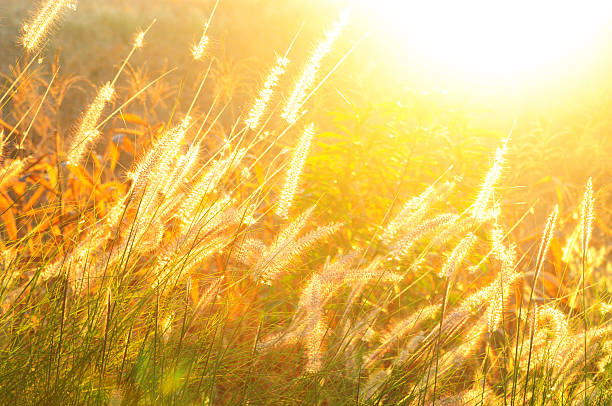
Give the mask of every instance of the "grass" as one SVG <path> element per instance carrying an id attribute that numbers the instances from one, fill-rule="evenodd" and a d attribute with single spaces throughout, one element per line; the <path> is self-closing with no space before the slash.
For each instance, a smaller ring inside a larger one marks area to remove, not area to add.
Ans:
<path id="1" fill-rule="evenodd" d="M 234 11 L 222 2 L 211 19 L 212 4 L 179 2 L 166 13 L 161 1 L 139 16 L 140 2 L 83 3 L 75 12 L 67 9 L 40 43 L 6 48 L 12 64 L 2 80 L 2 157 L 0 175 L 0 212 L 2 240 L 0 291 L 0 400 L 7 404 L 386 404 L 435 405 L 604 404 L 611 402 L 610 272 L 610 143 L 609 98 L 583 111 L 521 114 L 515 125 L 491 112 L 480 112 L 441 93 L 390 91 L 379 94 L 375 83 L 363 93 L 355 71 L 367 53 L 350 53 L 353 24 L 325 36 L 325 29 L 305 28 L 290 45 L 301 24 L 296 16 L 287 18 L 283 35 L 242 60 L 222 47 L 222 24 L 247 18 L 249 10 Z M 14 44 L 28 5 L 11 3 Z M 199 42 L 208 47 L 193 60 L 192 46 Z M 265 80 L 275 63 L 284 68 Z M 328 31 L 338 16 L 326 16 Z M 251 24 L 254 40 L 264 35 Z M 77 71 L 78 61 L 91 60 Z M 53 52 L 62 43 L 63 54 Z"/>

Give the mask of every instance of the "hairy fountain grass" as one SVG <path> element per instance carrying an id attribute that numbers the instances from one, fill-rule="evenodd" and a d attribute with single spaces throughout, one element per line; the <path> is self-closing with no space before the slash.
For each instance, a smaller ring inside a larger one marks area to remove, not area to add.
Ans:
<path id="1" fill-rule="evenodd" d="M 200 144 L 192 144 L 185 154 L 181 154 L 175 160 L 173 165 L 174 167 L 169 176 L 165 179 L 165 183 L 162 187 L 162 194 L 171 200 L 181 186 L 187 183 L 188 177 L 190 173 L 198 161 L 200 153 Z"/>
<path id="2" fill-rule="evenodd" d="M 255 274 L 261 283 L 268 284 L 279 277 L 282 272 L 298 257 L 307 249 L 320 240 L 332 235 L 339 230 L 342 225 L 340 222 L 328 225 L 322 226 L 299 238 L 294 235 L 290 237 L 281 235 L 263 254 L 260 260 L 255 264 L 254 269 Z M 296 223 L 299 219 L 288 227 L 297 227 Z"/>
<path id="3" fill-rule="evenodd" d="M 491 168 L 487 174 L 484 181 L 477 198 L 473 206 L 472 211 L 474 218 L 479 219 L 484 219 L 486 216 L 486 209 L 493 193 L 493 189 L 501 175 L 504 163 L 505 155 L 507 151 L 507 146 L 508 140 L 507 138 L 502 147 L 498 148 L 496 154 L 494 162 Z"/>
<path id="4" fill-rule="evenodd" d="M 439 277 L 444 278 L 450 278 L 455 272 L 458 266 L 469 252 L 472 247 L 477 240 L 477 238 L 474 234 L 470 233 L 465 237 L 463 238 L 455 248 L 439 273 Z"/>
<path id="5" fill-rule="evenodd" d="M 144 43 L 144 40 L 146 33 L 147 32 L 141 31 L 137 33 L 134 39 L 133 46 L 135 48 L 142 48 Z"/>
<path id="6" fill-rule="evenodd" d="M 3 162 L 0 171 L 0 188 L 4 186 L 21 173 L 22 173 L 26 166 L 30 158 L 26 158 L 24 159 L 18 159 L 12 160 L 7 164 Z"/>
<path id="7" fill-rule="evenodd" d="M 226 158 L 222 158 L 213 161 L 208 165 L 210 169 L 203 174 L 195 181 L 192 187 L 178 207 L 174 215 L 179 218 L 180 224 L 179 232 L 182 233 L 191 226 L 198 213 L 202 210 L 204 201 L 209 195 L 214 194 L 224 177 L 239 166 L 246 154 L 247 149 L 237 149 Z"/>
<path id="8" fill-rule="evenodd" d="M 585 272 L 589 240 L 590 240 L 592 232 L 592 222 L 594 217 L 593 210 L 593 201 L 594 203 L 593 192 L 592 179 L 589 178 L 585 188 L 585 192 L 581 207 L 581 235 L 582 257 L 582 271 L 581 280 L 582 284 L 583 310 L 584 342 L 584 398 L 585 404 L 588 389 L 587 380 L 587 336 L 588 328 L 587 311 L 585 291 Z"/>
<path id="9" fill-rule="evenodd" d="M 333 44 L 341 34 L 348 22 L 350 14 L 350 10 L 345 10 L 340 15 L 339 19 L 335 23 L 330 30 L 326 32 L 324 40 L 319 43 L 306 63 L 300 76 L 296 81 L 292 92 L 284 106 L 281 116 L 290 124 L 294 124 L 298 119 L 307 96 L 316 79 L 317 72 L 320 68 L 323 59 L 330 51 Z"/>
<path id="10" fill-rule="evenodd" d="M 312 123 L 305 128 L 301 137 L 295 150 L 286 176 L 286 180 L 281 192 L 280 198 L 275 211 L 277 215 L 283 218 L 287 217 L 292 204 L 302 170 L 307 157 L 311 142 L 314 135 L 314 125 Z"/>
<path id="11" fill-rule="evenodd" d="M 485 210 L 484 217 L 478 219 L 474 217 L 472 213 L 468 212 L 457 216 L 456 220 L 441 230 L 432 238 L 431 245 L 433 246 L 442 248 L 459 237 L 460 237 L 481 225 L 491 221 L 497 218 L 499 212 L 495 209 Z"/>
<path id="12" fill-rule="evenodd" d="M 414 226 L 395 242 L 391 247 L 391 251 L 389 255 L 393 258 L 400 259 L 408 255 L 413 246 L 418 240 L 431 233 L 439 229 L 443 229 L 450 226 L 459 219 L 459 215 L 451 214 L 446 213 L 446 214 L 437 215 Z"/>
<path id="13" fill-rule="evenodd" d="M 85 155 L 100 136 L 99 124 L 103 111 L 115 94 L 115 85 L 121 73 L 129 61 L 136 49 L 141 48 L 146 34 L 153 24 L 153 22 L 147 29 L 138 33 L 134 40 L 130 51 L 120 67 L 112 81 L 108 82 L 99 89 L 96 96 L 81 119 L 78 127 L 74 135 L 67 153 L 67 164 L 74 166 L 81 164 Z"/>
<path id="14" fill-rule="evenodd" d="M 284 73 L 289 62 L 289 60 L 284 56 L 278 58 L 276 63 L 268 75 L 261 90 L 260 90 L 246 119 L 245 123 L 250 129 L 255 130 L 258 128 L 261 119 L 272 97 L 275 87 L 278 85 L 280 76 L 284 74 Z"/>
<path id="15" fill-rule="evenodd" d="M 23 24 L 22 29 L 22 35 L 20 41 L 24 48 L 30 51 L 34 51 L 38 49 L 47 35 L 63 12 L 67 9 L 75 9 L 77 0 L 45 0 L 40 6 L 38 10 L 32 18 Z"/>
<path id="16" fill-rule="evenodd" d="M 107 169 L 106 156 L 87 167 L 83 164 L 103 125 L 113 126 L 113 118 L 101 119 L 112 97 L 124 95 L 117 79 L 135 50 L 142 47 L 147 30 L 138 33 L 116 77 L 100 89 L 80 121 L 68 154 L 70 176 L 64 176 L 62 158 L 35 154 L 27 161 L 12 157 L 11 138 L 0 137 L 0 218 L 18 231 L 0 244 L 0 339 L 1 401 L 23 404 L 190 403 L 258 404 L 271 403 L 486 405 L 605 403 L 612 347 L 608 314 L 587 311 L 590 300 L 606 300 L 603 285 L 589 290 L 585 268 L 589 243 L 600 234 L 593 233 L 593 180 L 587 180 L 575 242 L 581 234 L 583 271 L 573 296 L 565 284 L 579 279 L 577 265 L 561 276 L 554 234 L 568 227 L 556 206 L 548 216 L 538 251 L 529 249 L 531 227 L 513 222 L 512 195 L 493 196 L 505 165 L 507 141 L 499 149 L 484 182 L 466 172 L 467 180 L 430 184 L 425 175 L 409 179 L 423 191 L 396 209 L 390 204 L 402 191 L 390 190 L 404 181 L 397 172 L 377 184 L 375 197 L 363 173 L 337 185 L 346 201 L 328 200 L 329 190 L 316 179 L 326 156 L 315 150 L 312 171 L 302 176 L 317 125 L 327 132 L 330 123 L 304 111 L 323 61 L 347 22 L 344 14 L 307 60 L 279 113 L 269 107 L 288 65 L 287 56 L 279 57 L 245 112 L 226 105 L 216 114 L 216 95 L 208 109 L 198 97 L 205 89 L 206 72 L 188 108 L 177 94 L 170 117 L 150 123 L 120 105 L 123 122 L 130 124 L 130 142 L 109 144 L 114 165 Z M 302 114 L 308 120 L 289 163 L 282 165 L 282 140 Z M 192 54 L 194 60 L 204 59 L 213 11 Z M 467 185 L 482 184 L 473 204 L 464 199 Z M 418 155 L 421 172 L 433 173 L 436 164 Z M 188 89 L 195 63 L 189 64 L 179 90 Z M 582 318 L 571 318 L 577 296 L 582 292 Z M 363 202 L 349 201 L 351 187 L 364 192 Z M 564 266 L 569 266 L 576 250 L 566 249 L 562 256 Z M 385 156 L 377 164 L 382 174 L 394 158 Z M 143 109 L 155 109 L 139 91 L 131 99 L 143 100 Z M 126 180 L 121 168 L 136 155 Z M 548 282 L 558 287 L 558 297 L 549 297 Z M 338 174 L 354 168 L 339 161 Z M 149 146 L 135 153 L 124 146 Z M 301 182 L 310 192 L 298 197 Z M 48 2 L 48 16 L 59 2 Z"/>
<path id="17" fill-rule="evenodd" d="M 529 299 L 527 303 L 527 310 L 526 317 L 528 321 L 531 315 L 535 323 L 535 318 L 530 314 L 531 310 L 534 292 L 541 271 L 543 266 L 544 258 L 546 257 L 553 235 L 558 213 L 558 205 L 556 205 L 548 218 L 540 243 L 536 260 L 536 268 L 534 273 L 532 286 L 530 292 Z M 528 383 L 530 371 L 535 327 L 532 326 L 529 342 L 529 346 L 527 363 L 525 377 L 525 382 Z M 521 355 L 525 334 L 527 331 L 526 325 L 523 331 L 523 339 L 521 342 L 521 346 L 520 351 L 517 352 L 517 356 Z M 527 395 L 528 385 L 525 383 L 524 388 L 523 399 L 526 399 Z"/>
<path id="18" fill-rule="evenodd" d="M 466 237 L 463 238 L 455 248 L 447 260 L 439 274 L 439 276 L 445 278 L 444 296 L 442 300 L 441 313 L 438 335 L 436 342 L 436 365 L 434 375 L 433 402 L 435 404 L 436 393 L 438 377 L 439 365 L 440 342 L 442 333 L 442 325 L 447 304 L 448 296 L 451 286 L 451 281 L 456 271 L 458 266 L 463 260 L 472 246 L 476 241 L 476 236 L 470 232 Z"/>
<path id="19" fill-rule="evenodd" d="M 515 271 L 516 259 L 516 255 L 513 247 L 507 248 L 503 247 L 503 253 L 501 259 L 501 268 L 497 280 L 496 290 L 492 299 L 492 303 L 487 311 L 489 319 L 489 332 L 493 332 L 497 330 L 500 325 L 503 329 L 504 319 L 504 313 L 506 312 L 508 303 L 507 299 L 511 288 L 518 275 Z"/>
<path id="20" fill-rule="evenodd" d="M 207 35 L 205 33 L 207 26 L 206 26 L 205 30 L 197 44 L 193 46 L 192 52 L 193 58 L 194 60 L 198 60 L 202 59 L 205 50 L 207 45 L 208 45 L 209 39 Z"/>
<path id="21" fill-rule="evenodd" d="M 97 130 L 97 126 L 106 105 L 112 98 L 115 91 L 110 81 L 100 88 L 95 98 L 86 111 L 76 132 L 68 152 L 67 159 L 70 165 L 76 166 L 80 164 L 89 148 L 96 140 L 100 136 L 100 132 Z"/>
<path id="22" fill-rule="evenodd" d="M 155 280 L 153 284 L 154 288 L 163 283 L 172 286 L 179 282 L 183 275 L 189 275 L 195 272 L 197 267 L 204 264 L 214 255 L 220 255 L 230 242 L 227 237 L 216 237 L 209 238 L 207 242 L 198 244 L 198 248 L 193 248 L 190 252 L 181 254 L 181 250 L 166 251 L 161 256 L 157 266 Z"/>
<path id="23" fill-rule="evenodd" d="M 559 209 L 558 205 L 555 205 L 554 209 L 548 217 L 538 250 L 537 259 L 536 265 L 537 263 L 536 271 L 534 277 L 534 285 L 543 267 L 543 262 L 546 255 L 550 246 L 551 241 L 553 237 L 557 220 Z"/>
<path id="24" fill-rule="evenodd" d="M 402 228 L 406 228 L 412 226 L 425 215 L 432 201 L 431 197 L 433 196 L 436 190 L 433 186 L 429 186 L 424 192 L 405 203 L 400 211 L 389 223 L 380 236 L 381 240 L 390 245 Z"/>
<path id="25" fill-rule="evenodd" d="M 137 161 L 130 172 L 129 177 L 132 181 L 131 191 L 141 193 L 148 188 L 150 190 L 155 188 L 150 185 L 158 185 L 163 182 L 168 174 L 170 162 L 176 155 L 179 145 L 183 139 L 191 121 L 191 117 L 188 116 L 178 125 L 164 132 L 150 150 Z"/>
<path id="26" fill-rule="evenodd" d="M 593 208 L 594 199 L 593 196 L 593 191 L 592 178 L 589 178 L 586 185 L 585 190 L 584 197 L 581 206 L 581 240 L 583 253 L 586 253 L 590 240 L 592 233 L 592 223 L 594 219 Z"/>
<path id="27" fill-rule="evenodd" d="M 219 2 L 218 0 L 217 0 L 209 17 L 204 26 L 204 29 L 198 42 L 198 43 L 193 46 L 191 51 L 193 59 L 197 61 L 197 60 L 201 60 L 205 52 L 207 46 L 209 42 L 209 37 L 207 36 L 207 32 Z"/>
<path id="28" fill-rule="evenodd" d="M 388 329 L 386 333 L 382 336 L 380 345 L 368 354 L 364 362 L 364 368 L 368 368 L 372 364 L 388 351 L 395 342 L 410 332 L 417 328 L 424 322 L 438 312 L 441 306 L 439 304 L 424 307 L 405 319 L 398 322 L 393 326 Z"/>
<path id="29" fill-rule="evenodd" d="M 380 259 L 371 263 L 364 268 L 350 266 L 358 256 L 359 252 L 353 252 L 334 261 L 325 264 L 322 271 L 312 276 L 302 291 L 292 324 L 285 333 L 272 335 L 260 344 L 260 348 L 273 346 L 293 344 L 303 341 L 307 351 L 307 363 L 305 369 L 307 373 L 319 372 L 322 367 L 323 347 L 324 349 L 323 339 L 329 327 L 328 317 L 324 313 L 324 306 L 343 286 L 349 283 L 377 281 L 382 282 L 401 282 L 402 276 L 385 270 Z"/>
<path id="30" fill-rule="evenodd" d="M 534 313 L 535 320 L 534 327 L 536 328 L 534 340 L 534 352 L 540 357 L 539 362 L 548 362 L 553 369 L 557 369 L 561 367 L 562 359 L 565 355 L 566 347 L 568 343 L 569 327 L 569 323 L 564 313 L 551 304 L 547 304 L 538 308 Z"/>

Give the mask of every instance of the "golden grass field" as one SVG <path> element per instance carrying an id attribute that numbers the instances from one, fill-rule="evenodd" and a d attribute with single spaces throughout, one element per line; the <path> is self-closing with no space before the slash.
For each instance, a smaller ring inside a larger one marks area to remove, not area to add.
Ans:
<path id="1" fill-rule="evenodd" d="M 592 60 L 582 57 L 529 77 L 492 76 L 463 77 L 459 63 L 441 68 L 418 51 L 423 38 L 407 38 L 363 1 L 179 0 L 25 0 L 0 0 L 1 107 L 0 114 L 0 404 L 409 405 L 612 405 L 612 45 L 608 29 L 579 49 L 597 49 Z"/>

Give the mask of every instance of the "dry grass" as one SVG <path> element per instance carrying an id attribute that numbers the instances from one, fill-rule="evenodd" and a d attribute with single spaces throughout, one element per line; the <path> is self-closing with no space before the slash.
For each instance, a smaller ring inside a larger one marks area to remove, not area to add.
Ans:
<path id="1" fill-rule="evenodd" d="M 116 68 L 103 70 L 78 109 L 84 113 L 62 115 L 63 105 L 84 81 L 60 69 L 59 57 L 40 65 L 37 50 L 54 48 L 52 28 L 73 3 L 55 0 L 42 3 L 22 30 L 22 48 L 4 79 L 0 182 L 2 245 L 0 289 L 0 400 L 20 404 L 246 404 L 407 404 L 412 405 L 605 404 L 611 401 L 610 246 L 610 163 L 604 159 L 612 147 L 604 135 L 611 122 L 601 119 L 583 131 L 576 150 L 557 141 L 565 136 L 538 123 L 529 129 L 517 123 L 511 136 L 470 127 L 443 104 L 414 95 L 409 106 L 366 103 L 359 99 L 340 110 L 329 86 L 347 84 L 329 75 L 350 49 L 341 38 L 351 33 L 346 13 L 300 50 L 288 35 L 281 56 L 262 63 L 258 85 L 247 91 L 239 63 L 221 55 L 215 24 L 227 15 L 210 2 L 205 18 L 190 26 L 192 42 L 185 41 L 172 67 L 151 75 L 143 61 L 150 49 L 160 52 L 157 25 L 147 21 L 123 38 Z M 557 158 L 572 159 L 583 149 L 593 159 L 570 177 L 554 166 Z"/>

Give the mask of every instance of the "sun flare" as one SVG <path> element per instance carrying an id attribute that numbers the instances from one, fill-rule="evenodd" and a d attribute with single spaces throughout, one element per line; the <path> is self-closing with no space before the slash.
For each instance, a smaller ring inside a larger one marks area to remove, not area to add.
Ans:
<path id="1" fill-rule="evenodd" d="M 473 80 L 522 80 L 536 76 L 540 77 L 575 67 L 590 60 L 599 52 L 612 20 L 612 2 L 598 0 L 583 3 L 521 0 L 509 2 L 472 0 L 458 2 L 442 1 L 428 1 L 424 2 L 389 0 L 374 2 L 358 0 L 358 7 L 366 11 L 377 30 L 383 30 L 390 35 L 408 57 L 432 68 Z"/>

